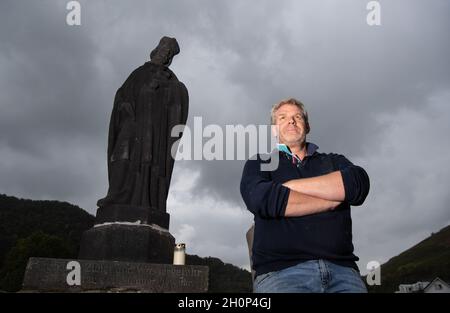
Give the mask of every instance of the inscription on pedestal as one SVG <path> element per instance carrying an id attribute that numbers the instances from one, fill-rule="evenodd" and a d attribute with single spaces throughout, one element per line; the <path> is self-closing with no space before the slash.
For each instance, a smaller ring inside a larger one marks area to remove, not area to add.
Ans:
<path id="1" fill-rule="evenodd" d="M 62 292 L 99 291 L 115 291 L 113 290 L 144 292 L 206 292 L 208 288 L 208 266 L 158 264 L 125 262 L 57 259 L 39 258 L 30 258 L 24 278 L 23 290 L 32 290 L 46 292 Z M 80 274 L 80 285 L 68 285 L 68 276 L 71 276 Z M 72 261 L 80 262 L 79 273 L 67 268 L 67 264 Z"/>

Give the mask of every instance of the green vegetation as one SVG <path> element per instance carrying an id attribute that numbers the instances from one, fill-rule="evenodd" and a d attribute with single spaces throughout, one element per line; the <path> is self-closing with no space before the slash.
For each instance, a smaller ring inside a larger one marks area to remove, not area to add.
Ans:
<path id="1" fill-rule="evenodd" d="M 450 225 L 433 234 L 421 242 L 397 256 L 392 258 L 387 262 L 381 266 L 381 286 L 369 286 L 369 292 L 395 292 L 398 288 L 398 284 L 406 284 L 415 283 L 419 281 L 431 281 L 438 276 L 445 281 L 450 283 Z"/>
<path id="2" fill-rule="evenodd" d="M 0 194 L 0 268 L 2 267 L 7 253 L 16 245 L 18 240 L 25 238 L 39 231 L 49 235 L 56 236 L 60 238 L 67 243 L 67 248 L 71 253 L 71 257 L 75 257 L 78 253 L 81 236 L 84 231 L 92 227 L 94 223 L 94 217 L 77 206 L 72 205 L 66 202 L 52 201 L 37 201 L 21 199 Z"/>
<path id="3" fill-rule="evenodd" d="M 20 199 L 0 194 L 0 290 L 15 291 L 20 289 L 26 264 L 29 257 L 77 258 L 82 233 L 92 227 L 94 223 L 94 217 L 78 207 L 65 202 L 53 201 L 37 201 Z M 418 281 L 432 281 L 435 277 L 439 277 L 445 281 L 450 283 L 450 225 L 383 264 L 381 268 L 381 286 L 369 286 L 369 292 L 393 292 L 398 289 L 399 284 L 414 283 Z M 217 258 L 211 257 L 204 258 L 194 255 L 187 255 L 186 264 L 209 266 L 210 271 L 209 292 L 251 292 L 252 288 L 251 274 L 247 271 L 236 267 L 231 264 L 226 264 Z"/>
<path id="4" fill-rule="evenodd" d="M 20 290 L 26 265 L 29 257 L 76 258 L 78 253 L 82 233 L 93 226 L 95 218 L 80 208 L 66 202 L 52 201 L 37 201 L 21 199 L 0 194 L 0 290 L 13 291 Z M 251 274 L 247 271 L 236 267 L 230 264 L 224 264 L 221 260 L 212 257 L 202 258 L 195 255 L 187 255 L 185 263 L 195 265 L 208 265 L 210 270 L 209 280 L 209 292 L 251 292 L 252 288 Z"/>
<path id="5" fill-rule="evenodd" d="M 16 291 L 20 290 L 23 279 L 26 266 L 30 257 L 44 257 L 65 258 L 69 258 L 72 254 L 67 243 L 59 237 L 48 235 L 41 232 L 37 232 L 24 239 L 19 239 L 16 244 L 8 253 L 5 260 L 4 265 L 0 273 L 1 280 L 0 284 L 3 290 L 10 291 Z"/>
<path id="6" fill-rule="evenodd" d="M 205 265 L 209 267 L 209 287 L 208 291 L 211 293 L 223 292 L 227 293 L 252 292 L 252 280 L 251 273 L 246 270 L 238 268 L 231 264 L 223 263 L 220 259 L 212 257 L 201 258 L 195 255 L 186 255 L 186 264 L 197 265 Z"/>

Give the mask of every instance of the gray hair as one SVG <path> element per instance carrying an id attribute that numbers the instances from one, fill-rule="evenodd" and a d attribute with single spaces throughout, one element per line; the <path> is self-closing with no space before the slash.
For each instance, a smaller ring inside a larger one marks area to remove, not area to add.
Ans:
<path id="1" fill-rule="evenodd" d="M 303 103 L 298 100 L 294 98 L 290 98 L 281 101 L 273 106 L 271 110 L 271 124 L 274 125 L 275 123 L 275 115 L 278 109 L 282 106 L 286 104 L 289 104 L 294 105 L 298 107 L 301 113 L 303 119 L 305 123 L 307 130 L 308 133 L 310 128 L 309 126 L 308 115 Z"/>

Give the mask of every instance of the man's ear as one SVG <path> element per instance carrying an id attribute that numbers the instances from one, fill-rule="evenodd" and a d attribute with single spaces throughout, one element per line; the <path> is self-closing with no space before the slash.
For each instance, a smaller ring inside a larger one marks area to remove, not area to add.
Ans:
<path id="1" fill-rule="evenodd" d="M 306 134 L 309 134 L 310 130 L 310 126 L 308 122 L 305 126 L 306 128 Z"/>

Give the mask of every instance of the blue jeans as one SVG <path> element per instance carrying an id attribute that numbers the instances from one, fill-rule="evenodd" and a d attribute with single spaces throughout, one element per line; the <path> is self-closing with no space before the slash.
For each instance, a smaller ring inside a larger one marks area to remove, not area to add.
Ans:
<path id="1" fill-rule="evenodd" d="M 358 271 L 350 267 L 340 266 L 325 260 L 320 259 L 303 262 L 291 267 L 284 269 L 259 275 L 255 278 L 253 287 L 254 293 L 367 293 L 367 289 Z"/>

